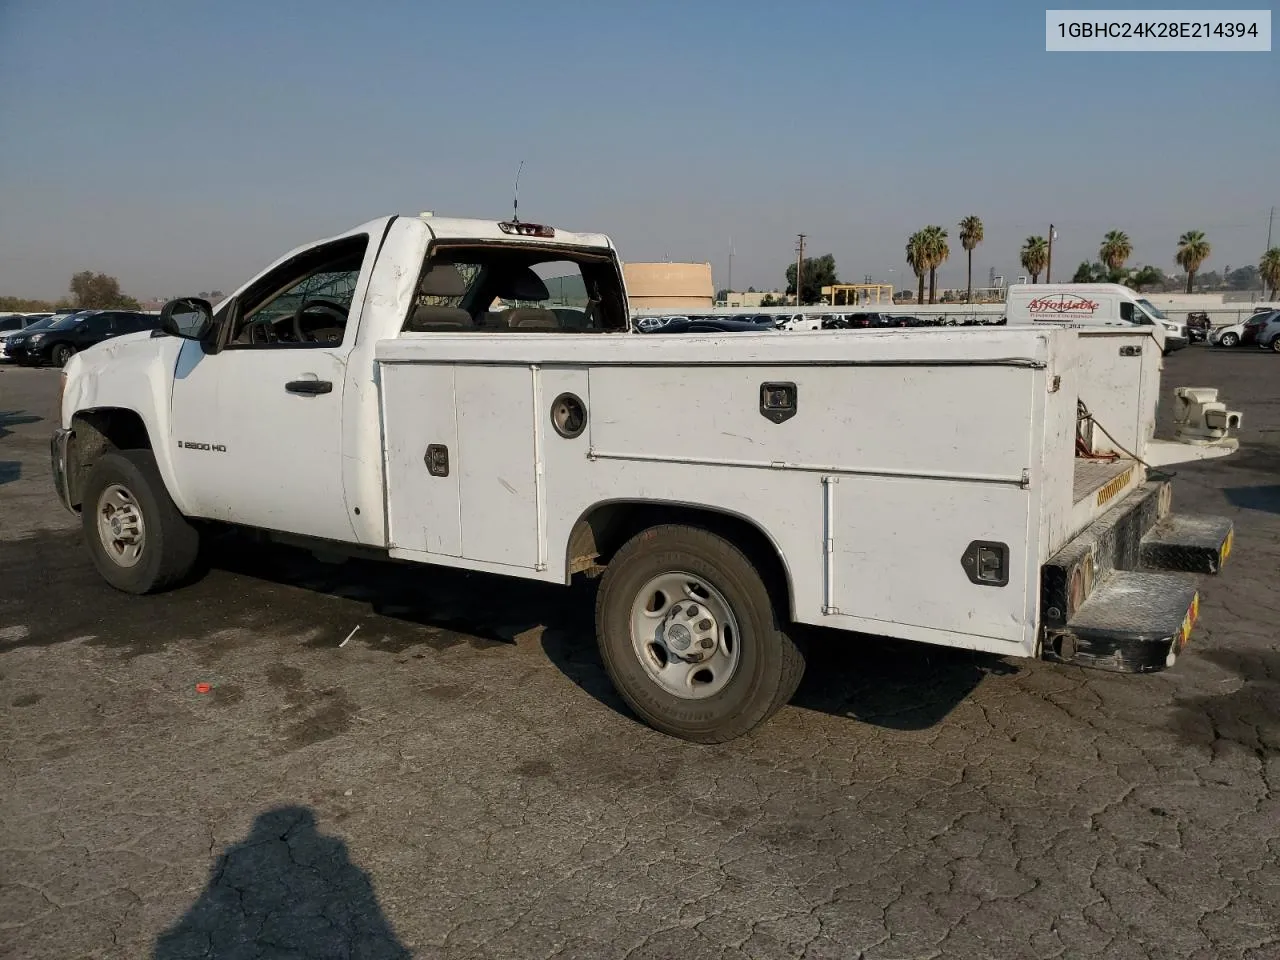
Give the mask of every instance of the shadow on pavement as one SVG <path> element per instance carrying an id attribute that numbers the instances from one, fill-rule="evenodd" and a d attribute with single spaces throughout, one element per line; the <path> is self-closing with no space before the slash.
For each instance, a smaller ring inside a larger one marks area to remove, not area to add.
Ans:
<path id="1" fill-rule="evenodd" d="M 1280 485 L 1264 485 L 1262 486 L 1224 488 L 1223 493 L 1229 503 L 1238 508 L 1280 514 Z"/>
<path id="2" fill-rule="evenodd" d="M 1234 674 L 1242 682 L 1227 693 L 1191 697 L 1179 701 L 1173 727 L 1181 740 L 1191 746 L 1212 748 L 1220 742 L 1232 743 L 1257 754 L 1260 759 L 1280 752 L 1280 718 L 1275 707 L 1280 701 L 1280 651 L 1274 650 L 1212 650 L 1202 654 L 1205 659 Z"/>
<path id="3" fill-rule="evenodd" d="M 460 642 L 448 630 L 470 636 L 472 645 L 512 643 L 523 633 L 540 631 L 544 655 L 572 682 L 602 704 L 627 717 L 632 716 L 606 674 L 598 654 L 594 632 L 595 584 L 582 580 L 569 587 L 448 569 L 360 560 L 325 564 L 304 550 L 267 544 L 251 549 L 220 549 L 214 561 L 219 569 L 367 603 L 377 614 L 444 631 L 435 641 L 416 636 L 376 641 L 367 636 L 362 643 L 397 653 L 418 642 L 441 649 Z M 809 650 L 807 676 L 792 702 L 795 706 L 893 729 L 922 729 L 938 724 L 989 675 L 1013 673 L 1017 669 L 996 656 L 866 636 L 800 628 L 795 633 Z"/>
<path id="4" fill-rule="evenodd" d="M 0 439 L 12 433 L 11 427 L 26 425 L 42 421 L 42 417 L 18 411 L 0 411 Z"/>
<path id="5" fill-rule="evenodd" d="M 805 678 L 792 702 L 796 706 L 895 730 L 923 730 L 940 723 L 988 677 L 1015 674 L 1019 668 L 995 655 L 873 636 L 814 629 L 806 632 L 807 666 Z"/>
<path id="6" fill-rule="evenodd" d="M 997 656 L 910 643 L 874 636 L 845 634 L 795 626 L 791 634 L 806 647 L 806 675 L 791 702 L 793 706 L 894 730 L 919 730 L 937 725 L 989 675 L 1015 674 L 1016 668 Z M 546 629 L 542 643 L 547 658 L 581 689 L 615 711 L 629 717 L 631 713 L 613 687 L 601 662 L 590 621 L 574 632 Z M 583 604 L 586 611 L 594 608 L 589 597 Z"/>
<path id="7" fill-rule="evenodd" d="M 22 464 L 17 461 L 0 461 L 0 485 L 16 481 L 21 478 Z"/>
<path id="8" fill-rule="evenodd" d="M 368 960 L 407 960 L 411 955 L 398 939 L 381 909 L 369 876 L 351 862 L 344 841 L 318 833 L 314 813 L 306 807 L 294 806 L 270 810 L 258 816 L 248 837 L 227 849 L 215 863 L 206 888 L 182 919 L 157 938 L 153 960 L 192 960 L 211 957 L 256 960 L 364 958 Z"/>

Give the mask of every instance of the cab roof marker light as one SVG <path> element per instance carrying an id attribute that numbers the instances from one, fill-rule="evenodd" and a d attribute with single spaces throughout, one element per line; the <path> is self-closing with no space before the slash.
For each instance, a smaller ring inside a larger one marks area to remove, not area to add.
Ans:
<path id="1" fill-rule="evenodd" d="M 552 227 L 540 224 L 515 221 L 505 221 L 498 224 L 499 228 L 505 233 L 523 236 L 548 237 L 555 237 L 555 231 Z"/>

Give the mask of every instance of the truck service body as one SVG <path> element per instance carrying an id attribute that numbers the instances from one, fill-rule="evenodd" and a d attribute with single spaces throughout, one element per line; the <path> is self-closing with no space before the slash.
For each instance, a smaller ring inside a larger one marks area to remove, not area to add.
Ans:
<path id="1" fill-rule="evenodd" d="M 791 698 L 804 666 L 792 623 L 1141 673 L 1174 663 L 1199 612 L 1194 574 L 1216 574 L 1232 546 L 1229 520 L 1173 514 L 1170 484 L 1153 465 L 1223 455 L 1235 448 L 1214 397 L 1203 391 L 1186 404 L 1187 435 L 1177 443 L 1153 439 L 1162 350 L 1148 330 L 1048 326 L 843 332 L 633 335 L 619 261 L 609 238 L 520 223 L 404 216 L 383 218 L 285 255 L 217 306 L 189 298 L 166 305 L 162 330 L 118 339 L 74 356 L 65 368 L 61 423 L 51 442 L 55 482 L 64 505 L 79 514 L 95 565 L 116 588 L 142 594 L 181 583 L 193 565 L 203 528 L 227 523 L 338 549 L 558 583 L 598 575 L 597 636 L 606 670 L 639 717 L 669 734 L 707 743 L 742 735 Z M 545 268 L 568 263 L 585 308 L 552 313 Z"/>

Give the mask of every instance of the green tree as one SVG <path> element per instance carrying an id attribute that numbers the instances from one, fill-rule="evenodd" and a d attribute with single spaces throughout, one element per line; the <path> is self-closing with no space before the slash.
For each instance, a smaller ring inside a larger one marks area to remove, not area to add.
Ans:
<path id="1" fill-rule="evenodd" d="M 779 305 L 775 299 L 771 294 L 766 293 L 762 298 L 760 304 L 761 307 L 770 307 Z"/>
<path id="2" fill-rule="evenodd" d="M 41 312 L 47 312 L 52 309 L 52 305 L 49 301 L 8 296 L 0 296 L 0 312 L 32 313 Z"/>
<path id="3" fill-rule="evenodd" d="M 918 292 L 916 298 L 916 303 L 921 305 L 924 301 L 924 289 L 925 277 L 928 272 L 928 254 L 923 230 L 918 231 L 910 236 L 906 244 L 906 259 L 918 279 Z"/>
<path id="4" fill-rule="evenodd" d="M 1270 289 L 1269 299 L 1275 300 L 1277 296 L 1277 291 L 1280 287 L 1280 247 L 1272 247 L 1264 253 L 1259 264 L 1259 273 L 1265 286 Z"/>
<path id="5" fill-rule="evenodd" d="M 1204 261 L 1209 258 L 1211 251 L 1211 246 L 1202 231 L 1195 230 L 1184 233 L 1179 239 L 1175 262 L 1187 272 L 1186 293 L 1191 294 L 1196 273 Z"/>
<path id="6" fill-rule="evenodd" d="M 1099 258 L 1111 271 L 1119 271 L 1132 254 L 1132 245 L 1128 235 L 1121 231 L 1113 230 L 1107 233 L 1099 250 Z"/>
<path id="7" fill-rule="evenodd" d="M 967 271 L 967 282 L 965 302 L 972 302 L 972 258 L 973 250 L 984 240 L 984 229 L 981 219 L 975 215 L 968 215 L 959 222 L 960 229 L 959 238 L 968 258 Z"/>
<path id="8" fill-rule="evenodd" d="M 1229 271 L 1224 278 L 1228 288 L 1242 291 L 1258 289 L 1262 283 L 1258 267 L 1251 264 L 1247 266 Z"/>
<path id="9" fill-rule="evenodd" d="M 833 255 L 825 254 L 814 258 L 805 258 L 803 262 L 803 289 L 797 299 L 799 305 L 818 303 L 821 299 L 821 287 L 838 284 L 836 266 Z M 796 294 L 796 263 L 790 263 L 786 271 L 787 286 L 786 293 Z"/>
<path id="10" fill-rule="evenodd" d="M 1038 283 L 1039 276 L 1047 266 L 1048 258 L 1048 246 L 1047 241 L 1043 236 L 1035 235 L 1028 237 L 1020 253 L 1021 266 L 1031 275 L 1033 283 Z"/>
<path id="11" fill-rule="evenodd" d="M 1147 265 L 1130 273 L 1127 279 L 1127 285 L 1136 291 L 1141 292 L 1143 287 L 1163 284 L 1165 278 L 1163 272 L 1152 266 Z"/>
<path id="12" fill-rule="evenodd" d="M 69 287 L 75 306 L 87 309 L 138 309 L 139 305 L 137 300 L 122 293 L 117 278 L 87 270 L 73 274 Z"/>
<path id="13" fill-rule="evenodd" d="M 1072 278 L 1072 283 L 1096 283 L 1105 281 L 1107 272 L 1101 263 L 1095 262 L 1082 261 L 1076 270 Z"/>

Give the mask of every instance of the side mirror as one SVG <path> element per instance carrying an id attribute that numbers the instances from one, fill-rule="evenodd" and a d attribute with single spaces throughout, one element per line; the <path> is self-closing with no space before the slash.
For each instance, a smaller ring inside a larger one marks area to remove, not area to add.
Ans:
<path id="1" fill-rule="evenodd" d="M 209 301 L 198 298 L 187 297 L 171 300 L 163 306 L 160 316 L 160 328 L 167 334 L 184 339 L 201 340 L 213 327 L 213 310 Z"/>

